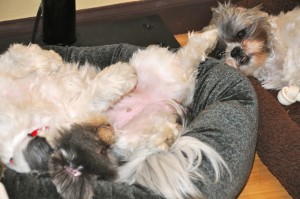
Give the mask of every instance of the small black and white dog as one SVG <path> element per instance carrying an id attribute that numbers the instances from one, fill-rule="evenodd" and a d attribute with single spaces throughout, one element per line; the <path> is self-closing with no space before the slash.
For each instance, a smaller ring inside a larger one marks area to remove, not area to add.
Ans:
<path id="1" fill-rule="evenodd" d="M 253 76 L 259 80 L 264 88 L 280 90 L 278 97 L 279 101 L 284 105 L 288 105 L 300 100 L 300 55 L 300 7 L 286 13 L 282 13 L 277 16 L 273 16 L 261 11 L 259 6 L 249 9 L 240 7 L 236 7 L 229 3 L 224 3 L 213 9 L 213 16 L 210 27 L 218 28 L 219 36 L 219 48 L 214 51 L 216 58 L 224 59 L 227 64 L 239 69 L 247 75 Z"/>
<path id="2" fill-rule="evenodd" d="M 68 130 L 64 130 L 60 132 L 60 136 L 56 138 L 54 142 L 55 144 L 54 149 L 49 145 L 45 138 L 37 136 L 30 141 L 23 152 L 26 160 L 31 169 L 31 173 L 37 177 L 46 176 L 51 177 L 52 181 L 56 186 L 57 190 L 64 199 L 78 199 L 82 198 L 89 199 L 93 197 L 92 183 L 96 180 L 114 180 L 117 176 L 117 165 L 114 157 L 111 151 L 111 146 L 115 140 L 114 132 L 111 126 L 105 122 L 107 120 L 100 121 L 99 119 L 93 123 L 75 124 Z"/>

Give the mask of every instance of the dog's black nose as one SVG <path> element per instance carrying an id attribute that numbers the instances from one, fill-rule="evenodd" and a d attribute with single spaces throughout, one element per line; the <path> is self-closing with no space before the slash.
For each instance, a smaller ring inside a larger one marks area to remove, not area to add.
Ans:
<path id="1" fill-rule="evenodd" d="M 241 56 L 242 52 L 243 54 L 241 47 L 238 46 L 234 48 L 231 52 L 231 57 L 235 58 Z"/>

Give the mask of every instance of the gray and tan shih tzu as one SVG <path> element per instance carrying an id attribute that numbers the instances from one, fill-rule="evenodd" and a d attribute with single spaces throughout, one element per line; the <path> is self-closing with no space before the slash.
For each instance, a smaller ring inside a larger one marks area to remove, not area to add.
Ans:
<path id="1" fill-rule="evenodd" d="M 300 100 L 300 47 L 300 9 L 296 8 L 286 13 L 282 13 L 277 16 L 270 15 L 260 10 L 260 6 L 249 9 L 241 7 L 236 7 L 229 2 L 224 4 L 219 4 L 218 8 L 213 8 L 213 16 L 210 27 L 217 27 L 219 34 L 219 48 L 215 49 L 214 54 L 218 59 L 224 59 L 226 63 L 241 70 L 247 75 L 255 77 L 261 82 L 263 87 L 267 89 L 273 89 L 280 90 L 278 97 L 279 101 L 284 105 L 288 105 Z"/>

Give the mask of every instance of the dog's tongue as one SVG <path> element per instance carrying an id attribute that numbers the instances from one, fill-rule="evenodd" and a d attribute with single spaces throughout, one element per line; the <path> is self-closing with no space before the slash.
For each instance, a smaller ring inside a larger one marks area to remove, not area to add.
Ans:
<path id="1" fill-rule="evenodd" d="M 14 165 L 15 163 L 13 158 L 12 157 L 9 161 L 10 166 L 11 165 Z"/>
<path id="2" fill-rule="evenodd" d="M 249 57 L 245 54 L 244 54 L 240 57 L 242 57 L 239 63 L 242 65 L 247 64 L 249 60 Z"/>

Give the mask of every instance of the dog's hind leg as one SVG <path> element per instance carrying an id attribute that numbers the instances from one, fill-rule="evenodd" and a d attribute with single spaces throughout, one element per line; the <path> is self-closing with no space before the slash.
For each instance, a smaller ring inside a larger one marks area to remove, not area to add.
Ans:
<path id="1" fill-rule="evenodd" d="M 32 74 L 43 75 L 47 75 L 52 73 L 58 70 L 62 65 L 63 67 L 63 62 L 62 58 L 58 54 L 51 50 L 43 50 L 39 45 L 33 44 L 27 46 L 20 44 L 13 44 L 7 51 L 0 56 L 0 67 L 1 73 L 4 73 L 12 77 L 21 78 Z"/>

